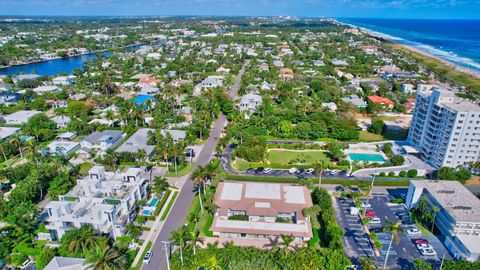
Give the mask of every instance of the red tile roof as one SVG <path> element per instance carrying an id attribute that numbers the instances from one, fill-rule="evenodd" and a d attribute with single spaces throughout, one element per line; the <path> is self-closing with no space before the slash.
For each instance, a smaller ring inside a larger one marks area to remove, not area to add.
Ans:
<path id="1" fill-rule="evenodd" d="M 368 96 L 368 100 L 374 103 L 382 104 L 386 104 L 393 105 L 396 104 L 391 100 L 390 99 L 378 96 Z"/>

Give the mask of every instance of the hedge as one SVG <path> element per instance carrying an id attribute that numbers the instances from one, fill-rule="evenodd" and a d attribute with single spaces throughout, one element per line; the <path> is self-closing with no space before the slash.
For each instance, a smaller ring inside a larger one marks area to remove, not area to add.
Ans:
<path id="1" fill-rule="evenodd" d="M 227 180 L 246 181 L 262 182 L 285 183 L 291 183 L 296 184 L 301 183 L 300 179 L 296 178 L 284 177 L 260 176 L 248 176 L 228 174 L 226 177 Z M 352 180 L 340 179 L 322 178 L 322 184 L 336 184 L 343 185 L 341 184 L 362 186 L 371 184 L 371 180 Z M 409 186 L 409 180 L 386 180 L 382 181 L 378 180 L 374 182 L 374 186 Z"/>
<path id="2" fill-rule="evenodd" d="M 167 189 L 162 197 L 160 201 L 157 205 L 154 212 L 154 215 L 157 216 L 159 215 L 170 194 L 172 191 L 169 189 Z"/>
<path id="3" fill-rule="evenodd" d="M 172 199 L 170 200 L 168 205 L 167 206 L 167 207 L 161 217 L 160 220 L 163 221 L 165 220 L 169 213 L 171 208 L 172 208 L 174 202 L 175 202 L 177 195 L 178 197 L 179 192 L 175 192 L 172 196 Z"/>

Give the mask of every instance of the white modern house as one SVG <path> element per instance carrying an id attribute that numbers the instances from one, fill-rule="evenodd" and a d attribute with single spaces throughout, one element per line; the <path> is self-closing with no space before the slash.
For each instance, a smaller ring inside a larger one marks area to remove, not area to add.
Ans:
<path id="1" fill-rule="evenodd" d="M 223 83 L 224 77 L 222 76 L 208 76 L 208 77 L 194 87 L 194 96 L 198 96 L 200 95 L 202 90 L 212 88 L 223 87 Z"/>
<path id="2" fill-rule="evenodd" d="M 55 77 L 52 81 L 54 85 L 70 85 L 74 83 L 76 76 L 72 75 L 68 75 L 70 76 L 61 76 Z"/>
<path id="3" fill-rule="evenodd" d="M 302 212 L 304 208 L 312 207 L 312 202 L 309 190 L 303 186 L 273 183 L 239 182 L 229 181 L 219 182 L 214 200 L 215 204 L 219 206 L 215 215 L 211 228 L 215 236 L 231 238 L 233 240 L 237 238 L 266 239 L 283 235 L 292 235 L 296 242 L 308 241 L 313 236 L 310 222 L 308 217 L 303 216 Z"/>
<path id="4" fill-rule="evenodd" d="M 408 139 L 411 145 L 419 149 L 421 158 L 435 168 L 439 168 L 445 166 L 454 168 L 467 163 L 479 161 L 480 157 L 480 107 L 472 102 L 456 97 L 454 93 L 446 90 L 435 89 L 432 91 L 421 91 L 417 92 L 416 104 L 413 117 L 409 131 Z"/>
<path id="5" fill-rule="evenodd" d="M 429 207 L 436 206 L 441 210 L 435 214 L 435 225 L 441 232 L 444 238 L 444 244 L 454 258 L 472 261 L 476 261 L 480 259 L 480 200 L 464 186 L 460 182 L 456 181 L 420 180 L 411 180 L 406 200 L 406 205 L 408 209 L 416 208 L 421 200 L 425 200 Z"/>
<path id="6" fill-rule="evenodd" d="M 99 233 L 108 235 L 114 238 L 124 235 L 124 227 L 133 220 L 136 214 L 138 200 L 147 198 L 148 180 L 141 176 L 144 169 L 131 167 L 119 172 L 107 172 L 102 166 L 94 166 L 89 171 L 87 177 L 77 180 L 76 186 L 66 194 L 59 196 L 58 200 L 49 202 L 45 208 L 48 214 L 46 227 L 49 231 L 53 240 L 60 240 L 63 235 L 68 231 L 83 226 L 90 226 Z"/>
<path id="7" fill-rule="evenodd" d="M 52 85 L 45 85 L 43 86 L 39 86 L 33 89 L 33 93 L 34 92 L 40 95 L 47 93 L 53 93 L 61 91 L 61 90 L 58 86 Z"/>

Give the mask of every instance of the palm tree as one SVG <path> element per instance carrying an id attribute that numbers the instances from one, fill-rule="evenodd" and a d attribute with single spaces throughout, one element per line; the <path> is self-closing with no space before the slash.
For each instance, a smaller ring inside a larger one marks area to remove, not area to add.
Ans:
<path id="1" fill-rule="evenodd" d="M 185 247 L 185 242 L 187 238 L 184 227 L 183 227 L 178 230 L 173 232 L 172 233 L 170 240 L 171 240 L 180 247 L 180 257 L 181 263 L 183 266 L 183 250 Z"/>
<path id="2" fill-rule="evenodd" d="M 159 194 L 167 188 L 168 188 L 169 185 L 166 178 L 165 177 L 157 176 L 153 179 L 152 187 L 153 191 L 158 194 Z"/>
<path id="3" fill-rule="evenodd" d="M 205 167 L 199 166 L 198 167 L 193 173 L 192 176 L 191 180 L 192 179 L 197 187 L 198 191 L 199 199 L 201 208 L 201 212 L 203 215 L 203 206 L 201 196 L 201 191 L 204 186 L 206 179 L 206 172 Z M 203 190 L 204 194 L 205 196 L 206 194 L 205 189 Z"/>
<path id="4" fill-rule="evenodd" d="M 197 242 L 203 244 L 204 242 L 204 240 L 201 236 L 200 238 L 200 233 L 197 229 L 193 228 L 189 228 L 188 232 L 187 230 L 187 235 L 190 242 L 189 241 L 189 246 L 191 246 L 192 247 L 194 256 L 196 255 L 196 250 Z"/>
<path id="5" fill-rule="evenodd" d="M 208 258 L 206 264 L 206 268 L 210 270 L 220 270 L 222 269 L 216 256 L 213 256 Z"/>
<path id="6" fill-rule="evenodd" d="M 326 167 L 327 169 L 326 163 L 323 161 L 317 161 L 314 166 L 314 170 L 315 174 L 319 175 L 319 187 L 321 186 L 322 176 L 322 175 L 324 171 Z"/>
<path id="7" fill-rule="evenodd" d="M 141 236 L 142 232 L 142 228 L 141 227 L 136 225 L 132 223 L 131 223 L 125 226 L 125 233 L 132 237 L 134 239 L 132 240 L 136 240 Z"/>
<path id="8" fill-rule="evenodd" d="M 294 241 L 294 237 L 291 235 L 281 235 L 282 242 L 280 243 L 279 244 L 279 245 L 283 251 L 286 256 L 288 254 L 291 243 Z"/>
<path id="9" fill-rule="evenodd" d="M 62 244 L 66 245 L 68 250 L 76 254 L 84 253 L 93 248 L 98 246 L 99 238 L 94 232 L 92 227 L 87 226 L 83 226 L 79 229 L 71 230 L 64 235 L 61 240 Z"/>
<path id="10" fill-rule="evenodd" d="M 9 141 L 9 143 L 13 145 L 19 149 L 20 157 L 21 155 L 21 160 L 23 160 L 22 143 L 19 136 L 18 135 L 13 135 Z"/>
<path id="11" fill-rule="evenodd" d="M 437 213 L 441 210 L 438 206 L 434 205 L 433 206 L 432 204 L 431 209 L 433 213 L 432 223 L 431 232 L 433 233 L 436 217 Z"/>
<path id="12" fill-rule="evenodd" d="M 398 244 L 400 240 L 398 233 L 401 232 L 405 231 L 404 230 L 400 225 L 401 225 L 401 222 L 394 223 L 388 219 L 386 220 L 387 224 L 383 229 L 383 231 L 390 231 L 391 233 L 391 238 L 387 251 L 384 263 L 383 269 L 386 269 L 386 266 L 388 259 L 391 247 L 394 239 L 396 240 L 396 244 Z"/>
<path id="13" fill-rule="evenodd" d="M 121 270 L 126 269 L 126 258 L 127 251 L 123 248 L 119 248 L 115 247 L 104 249 L 106 248 L 96 247 L 93 252 L 89 253 L 87 256 L 86 262 L 84 263 L 87 267 L 87 269 L 104 270 Z"/>

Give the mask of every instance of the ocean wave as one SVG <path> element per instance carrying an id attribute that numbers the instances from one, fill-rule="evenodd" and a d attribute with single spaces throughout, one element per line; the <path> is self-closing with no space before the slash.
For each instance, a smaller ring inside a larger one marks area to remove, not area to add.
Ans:
<path id="1" fill-rule="evenodd" d="M 414 47 L 426 53 L 443 59 L 454 64 L 458 65 L 475 70 L 476 71 L 480 71 L 480 64 L 471 58 L 460 56 L 454 52 L 450 52 L 439 49 L 429 45 L 413 41 L 407 40 L 403 38 L 380 32 L 370 29 L 366 27 L 361 27 L 353 24 L 341 22 L 340 23 L 348 25 L 352 27 L 358 28 L 374 36 L 402 44 Z"/>

